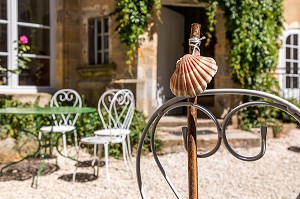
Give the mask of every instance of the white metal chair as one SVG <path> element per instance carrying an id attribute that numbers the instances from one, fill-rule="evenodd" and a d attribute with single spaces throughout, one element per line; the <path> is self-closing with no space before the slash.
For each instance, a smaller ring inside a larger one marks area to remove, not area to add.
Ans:
<path id="1" fill-rule="evenodd" d="M 85 137 L 80 140 L 79 145 L 84 144 L 94 144 L 94 160 L 93 165 L 96 159 L 97 145 L 104 145 L 105 160 L 106 172 L 106 176 L 108 180 L 110 179 L 108 163 L 108 145 L 118 143 L 122 144 L 123 158 L 127 169 L 131 171 L 130 166 L 130 155 L 129 150 L 130 146 L 130 142 L 129 138 L 130 132 L 129 128 L 134 114 L 135 105 L 133 93 L 127 89 L 123 89 L 119 90 L 113 89 L 114 90 L 109 90 L 103 93 L 98 102 L 98 111 L 101 121 L 103 125 L 103 129 L 97 130 L 94 132 L 94 136 L 89 137 Z M 77 166 L 73 176 L 73 181 L 75 181 L 76 172 Z M 77 155 L 77 161 L 79 154 L 79 149 Z M 98 155 L 101 156 L 101 154 Z"/>
<path id="2" fill-rule="evenodd" d="M 64 154 L 66 157 L 67 155 L 67 148 L 66 133 L 73 131 L 74 132 L 75 146 L 77 149 L 77 134 L 75 126 L 76 121 L 79 115 L 78 113 L 76 114 L 59 114 L 61 115 L 52 114 L 53 124 L 53 126 L 43 126 L 40 128 L 39 135 L 39 139 L 41 139 L 42 135 L 42 133 L 47 133 L 51 132 L 56 133 L 62 133 L 63 142 Z M 78 107 L 82 107 L 82 101 L 80 96 L 75 90 L 69 89 L 61 89 L 56 92 L 52 97 L 50 102 L 50 106 L 53 107 L 67 106 Z"/>

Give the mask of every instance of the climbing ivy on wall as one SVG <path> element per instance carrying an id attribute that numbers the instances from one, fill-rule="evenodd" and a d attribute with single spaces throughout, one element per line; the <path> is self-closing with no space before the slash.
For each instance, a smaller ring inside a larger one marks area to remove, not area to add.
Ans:
<path id="1" fill-rule="evenodd" d="M 121 42 L 126 44 L 130 48 L 127 52 L 127 56 L 128 58 L 126 63 L 131 66 L 133 57 L 133 53 L 137 50 L 137 43 L 139 35 L 143 34 L 147 26 L 150 19 L 155 16 L 159 16 L 160 8 L 161 7 L 160 0 L 117 0 L 116 19 L 118 25 L 116 30 L 119 34 Z M 132 73 L 131 67 L 129 73 Z"/>
<path id="2" fill-rule="evenodd" d="M 217 22 L 216 19 L 216 12 L 217 8 L 221 8 L 224 12 L 226 19 L 227 37 L 230 42 L 230 66 L 232 70 L 232 79 L 244 89 L 251 89 L 263 91 L 270 93 L 277 94 L 279 86 L 277 81 L 272 74 L 277 65 L 277 58 L 279 46 L 279 39 L 282 30 L 283 14 L 283 0 L 199 0 L 199 2 L 208 2 L 207 13 L 209 24 L 207 36 L 209 40 Z M 117 28 L 121 41 L 127 45 L 130 49 L 127 53 L 129 58 L 127 63 L 131 64 L 133 52 L 136 50 L 136 45 L 139 35 L 143 33 L 152 12 L 158 13 L 161 6 L 160 0 L 119 0 L 117 4 L 117 21 L 119 24 Z M 273 115 L 268 111 L 259 111 L 247 110 L 242 113 L 242 120 L 248 121 L 248 125 L 264 114 Z"/>
<path id="3" fill-rule="evenodd" d="M 243 88 L 264 91 L 269 93 L 278 94 L 279 87 L 278 82 L 272 73 L 273 73 L 277 66 L 279 41 L 282 29 L 283 15 L 283 9 L 282 0 L 207 0 L 209 5 L 207 12 L 210 22 L 209 30 L 214 30 L 214 26 L 217 22 L 215 16 L 216 9 L 219 7 L 223 10 L 227 21 L 226 27 L 227 31 L 227 37 L 230 42 L 230 66 L 232 70 L 232 79 Z M 240 113 L 241 125 L 245 130 L 263 123 L 257 118 L 270 118 L 274 120 L 266 122 L 276 122 L 274 119 L 277 115 L 276 110 L 264 107 L 259 109 L 247 108 Z M 256 100 L 250 97 L 246 97 L 246 101 Z"/>
<path id="4" fill-rule="evenodd" d="M 240 84 L 242 88 L 274 92 L 278 84 L 270 72 L 274 71 L 277 65 L 277 54 L 279 47 L 279 36 L 281 35 L 283 18 L 282 0 L 208 0 L 209 4 L 220 7 L 224 11 L 227 22 L 226 26 L 227 30 L 227 36 L 230 42 L 230 65 L 232 69 L 232 77 L 235 82 Z M 214 16 L 215 9 L 210 8 L 208 11 L 208 16 Z M 211 18 L 211 27 L 216 23 L 215 18 Z"/>
<path id="5" fill-rule="evenodd" d="M 208 3 L 207 10 L 207 14 L 209 22 L 209 26 L 208 39 L 212 37 L 210 35 L 214 30 L 216 22 L 215 14 L 218 7 L 224 11 L 227 22 L 227 36 L 230 42 L 230 65 L 232 69 L 232 77 L 235 82 L 241 85 L 242 88 L 251 89 L 255 89 L 274 93 L 278 84 L 271 73 L 276 68 L 277 62 L 277 54 L 279 46 L 278 41 L 282 27 L 283 15 L 282 0 L 203 0 Z M 139 35 L 143 34 L 151 17 L 159 15 L 161 6 L 160 0 L 118 0 L 116 12 L 117 15 L 116 20 L 118 23 L 116 30 L 119 33 L 121 42 L 125 43 L 130 48 L 127 52 L 128 59 L 127 64 L 131 65 L 133 58 L 133 54 L 137 48 L 137 43 Z"/>

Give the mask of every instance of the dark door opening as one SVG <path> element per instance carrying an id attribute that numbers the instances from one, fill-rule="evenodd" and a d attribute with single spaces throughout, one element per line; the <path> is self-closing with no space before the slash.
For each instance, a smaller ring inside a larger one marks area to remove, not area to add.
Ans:
<path id="1" fill-rule="evenodd" d="M 169 80 L 175 69 L 176 61 L 185 54 L 189 53 L 188 41 L 190 37 L 190 31 L 192 23 L 197 23 L 201 24 L 201 31 L 204 35 L 207 31 L 208 21 L 206 14 L 205 8 L 199 7 L 188 7 L 168 6 L 164 6 L 162 10 L 162 23 L 158 27 L 158 60 L 157 81 L 159 89 L 161 89 L 161 93 L 160 93 L 163 97 L 163 103 L 175 96 L 171 92 L 169 86 Z M 214 58 L 214 48 L 216 41 L 215 35 L 213 32 L 213 36 L 209 44 L 210 45 L 206 45 L 206 40 L 203 40 L 200 47 L 200 52 L 202 56 L 210 57 Z M 203 106 L 212 107 L 214 106 L 214 100 L 213 96 L 203 96 L 198 98 L 198 103 Z M 182 115 L 186 114 L 186 107 L 181 110 L 175 110 L 169 113 L 169 115 Z M 208 85 L 207 89 L 214 89 L 214 78 Z M 177 45 L 173 46 L 175 42 Z"/>

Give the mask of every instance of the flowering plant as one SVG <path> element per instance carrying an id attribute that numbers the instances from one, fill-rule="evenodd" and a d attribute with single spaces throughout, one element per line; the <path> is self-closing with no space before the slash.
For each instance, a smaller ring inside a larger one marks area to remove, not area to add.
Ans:
<path id="1" fill-rule="evenodd" d="M 31 62 L 31 59 L 28 57 L 24 57 L 23 54 L 30 50 L 30 46 L 28 44 L 29 40 L 28 40 L 27 36 L 23 35 L 19 37 L 18 44 L 18 69 L 16 70 L 20 71 L 16 73 L 20 74 L 20 73 L 23 69 L 27 69 L 28 68 L 27 65 L 28 62 Z"/>
<path id="2" fill-rule="evenodd" d="M 19 40 L 13 42 L 17 42 L 18 43 L 18 47 L 16 48 L 18 51 L 17 57 L 17 61 L 18 67 L 15 69 L 10 69 L 4 68 L 0 66 L 0 71 L 4 71 L 13 73 L 18 74 L 20 74 L 22 71 L 23 70 L 28 68 L 27 65 L 28 62 L 31 62 L 31 59 L 28 57 L 24 57 L 24 55 L 23 54 L 30 50 L 30 46 L 28 44 L 29 40 L 28 40 L 27 36 L 23 35 L 19 37 Z"/>

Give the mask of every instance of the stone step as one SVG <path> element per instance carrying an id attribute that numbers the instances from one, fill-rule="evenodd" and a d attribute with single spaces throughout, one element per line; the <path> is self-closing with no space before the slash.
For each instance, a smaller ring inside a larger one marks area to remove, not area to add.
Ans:
<path id="1" fill-rule="evenodd" d="M 185 116 L 177 117 L 179 116 L 165 116 L 163 117 L 162 117 L 158 124 L 158 129 L 168 129 L 170 126 L 171 128 L 176 127 L 187 126 L 187 117 Z M 215 126 L 214 122 L 210 119 L 197 119 L 197 127 L 215 127 Z M 221 119 L 218 119 L 218 120 L 220 124 L 223 120 Z"/>
<path id="2" fill-rule="evenodd" d="M 180 152 L 185 150 L 183 143 L 182 130 L 182 126 L 187 126 L 187 118 L 183 116 L 182 117 L 174 116 L 164 116 L 158 124 L 157 129 L 157 139 L 161 141 L 160 153 L 167 153 Z M 242 131 L 237 125 L 234 129 L 234 125 L 229 125 L 226 131 L 226 135 L 230 145 L 234 148 L 245 148 L 260 147 L 260 128 L 254 128 L 249 131 Z M 203 151 L 207 151 L 211 149 L 216 145 L 217 141 L 217 131 L 214 123 L 209 119 L 197 119 L 197 140 L 198 150 Z M 296 128 L 296 124 L 282 124 L 282 130 L 281 134 L 285 135 L 284 134 L 292 129 Z M 267 129 L 267 140 L 274 138 L 273 131 L 270 125 Z M 223 120 L 218 118 L 218 123 L 222 124 Z"/>
<path id="3" fill-rule="evenodd" d="M 239 129 L 229 129 L 226 131 L 226 135 L 231 147 L 236 148 L 243 148 L 260 147 L 260 134 L 253 132 L 244 131 Z M 157 133 L 157 139 L 160 140 L 160 148 L 159 152 L 163 154 L 168 153 L 181 152 L 185 150 L 184 148 L 182 132 L 181 131 L 163 131 L 159 130 Z M 200 131 L 197 132 L 197 142 L 198 150 L 203 151 L 209 151 L 214 148 L 217 142 L 217 132 L 216 128 L 211 128 L 207 127 L 209 128 L 204 128 Z"/>

